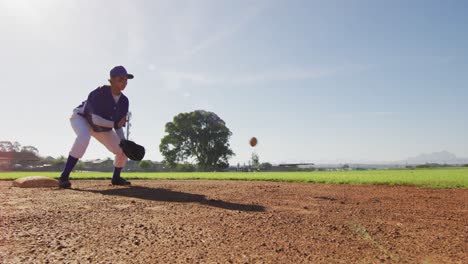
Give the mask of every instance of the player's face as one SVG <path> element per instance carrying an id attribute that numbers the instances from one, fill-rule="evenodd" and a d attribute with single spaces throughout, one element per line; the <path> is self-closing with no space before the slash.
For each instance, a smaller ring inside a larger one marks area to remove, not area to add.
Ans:
<path id="1" fill-rule="evenodd" d="M 112 78 L 112 84 L 121 91 L 125 89 L 127 84 L 128 78 L 125 76 L 118 76 L 120 77 L 116 77 Z"/>

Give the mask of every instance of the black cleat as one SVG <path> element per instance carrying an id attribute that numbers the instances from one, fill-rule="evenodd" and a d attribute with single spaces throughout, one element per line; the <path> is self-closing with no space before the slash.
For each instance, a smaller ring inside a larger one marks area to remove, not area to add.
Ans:
<path id="1" fill-rule="evenodd" d="M 59 178 L 58 181 L 58 186 L 61 188 L 71 188 L 71 181 L 70 183 L 69 179 L 67 179 Z"/>
<path id="2" fill-rule="evenodd" d="M 116 179 L 112 179 L 111 183 L 113 184 L 111 185 L 131 185 L 131 182 L 126 180 L 123 178 L 120 177 Z"/>

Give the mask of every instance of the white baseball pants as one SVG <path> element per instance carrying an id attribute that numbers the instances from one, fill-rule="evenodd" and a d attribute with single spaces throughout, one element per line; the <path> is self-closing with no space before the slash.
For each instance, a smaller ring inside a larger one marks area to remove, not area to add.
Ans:
<path id="1" fill-rule="evenodd" d="M 111 152 L 115 155 L 114 166 L 118 168 L 122 168 L 126 165 L 127 158 L 119 145 L 121 139 L 114 130 L 109 131 L 105 132 L 95 132 L 92 128 L 88 123 L 85 118 L 75 113 L 74 112 L 70 119 L 71 125 L 77 136 L 69 154 L 74 157 L 80 159 L 82 158 L 89 144 L 91 136 L 92 136 L 101 143 Z"/>

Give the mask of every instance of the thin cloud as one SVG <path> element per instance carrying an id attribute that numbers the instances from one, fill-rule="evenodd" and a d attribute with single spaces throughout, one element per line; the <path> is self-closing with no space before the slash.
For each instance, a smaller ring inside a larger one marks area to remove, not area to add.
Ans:
<path id="1" fill-rule="evenodd" d="M 221 30 L 210 35 L 199 43 L 195 44 L 190 48 L 185 51 L 179 56 L 173 59 L 173 61 L 180 61 L 185 60 L 191 57 L 201 51 L 211 47 L 225 39 L 226 39 L 234 35 L 238 32 L 253 20 L 265 9 L 265 5 L 259 6 L 252 6 L 234 23 L 226 26 Z"/>
<path id="2" fill-rule="evenodd" d="M 369 118 L 369 117 L 373 118 L 378 117 L 376 118 L 390 117 L 400 115 L 400 112 L 386 111 L 361 111 L 359 112 L 352 112 L 334 113 L 330 114 L 331 119 L 332 118 Z"/>
<path id="3" fill-rule="evenodd" d="M 242 74 L 235 76 L 235 81 L 248 84 L 261 82 L 280 81 L 297 80 L 314 79 L 332 75 L 337 72 L 337 68 L 296 68 L 294 69 L 286 69 L 284 70 L 278 69 L 262 72 L 251 74 Z"/>
<path id="4" fill-rule="evenodd" d="M 229 82 L 227 83 L 250 84 L 263 82 L 292 80 L 313 79 L 335 74 L 337 69 L 329 68 L 312 68 L 310 69 L 299 69 L 275 70 L 253 73 L 239 73 L 225 74 L 203 73 L 168 71 L 162 71 L 160 74 L 165 78 L 178 79 L 182 81 L 186 81 L 208 85 L 223 83 Z"/>
<path id="5" fill-rule="evenodd" d="M 206 86 L 222 84 L 247 85 L 252 85 L 261 83 L 265 83 L 277 81 L 291 81 L 317 79 L 333 76 L 342 73 L 349 73 L 360 72 L 371 67 L 358 64 L 354 65 L 349 64 L 344 66 L 334 67 L 297 68 L 273 69 L 250 73 L 243 72 L 227 73 L 209 73 L 191 72 L 171 71 L 169 70 L 158 72 L 164 82 L 172 85 L 168 90 L 178 90 L 183 82 L 189 82 L 194 84 L 198 84 Z M 177 87 L 173 85 L 178 84 Z"/>

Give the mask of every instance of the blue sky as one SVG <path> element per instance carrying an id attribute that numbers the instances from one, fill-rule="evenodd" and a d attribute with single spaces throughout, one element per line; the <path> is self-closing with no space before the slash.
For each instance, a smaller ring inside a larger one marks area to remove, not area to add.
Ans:
<path id="1" fill-rule="evenodd" d="M 3 114 L 0 130 L 0 140 L 19 141 L 22 145 L 35 145 L 43 155 L 67 155 L 75 137 L 68 120 L 73 108 L 86 98 L 90 91 L 106 82 L 109 70 L 116 65 L 123 65 L 137 77 L 130 81 L 125 93 L 129 98 L 133 116 L 132 139 L 146 146 L 148 159 L 161 160 L 158 145 L 164 134 L 164 125 L 178 113 L 202 109 L 217 113 L 232 131 L 231 145 L 237 155 L 231 159 L 231 164 L 247 162 L 253 149 L 248 146 L 249 137 L 255 136 L 260 140 L 256 150 L 262 161 L 281 162 L 385 161 L 398 160 L 424 153 L 447 150 L 461 157 L 468 157 L 468 123 L 466 118 L 468 93 L 468 1 L 311 1 L 142 1 L 0 0 L 0 70 L 2 74 L 0 110 Z M 92 140 L 84 159 L 111 157 L 110 153 L 96 141 Z"/>

